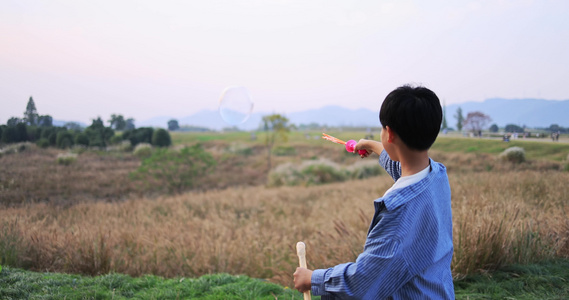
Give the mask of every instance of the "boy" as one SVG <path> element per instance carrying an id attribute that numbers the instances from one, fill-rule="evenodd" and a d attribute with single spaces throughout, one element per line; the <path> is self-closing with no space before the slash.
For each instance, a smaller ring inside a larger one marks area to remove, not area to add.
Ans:
<path id="1" fill-rule="evenodd" d="M 354 262 L 341 264 L 331 268 L 311 271 L 305 268 L 297 268 L 294 274 L 295 288 L 302 292 L 309 290 L 315 295 L 321 295 L 323 299 L 454 299 L 453 279 L 450 268 L 453 253 L 452 234 L 451 193 L 445 166 L 428 158 L 428 150 L 435 141 L 441 126 L 442 112 L 438 97 L 429 89 L 422 87 L 402 86 L 391 92 L 383 102 L 379 115 L 382 127 L 381 142 L 363 139 L 358 142 L 354 152 L 362 149 L 368 151 L 362 158 L 373 152 L 379 154 L 379 162 L 396 182 L 381 198 L 374 200 L 375 213 L 369 229 L 363 251 Z"/>

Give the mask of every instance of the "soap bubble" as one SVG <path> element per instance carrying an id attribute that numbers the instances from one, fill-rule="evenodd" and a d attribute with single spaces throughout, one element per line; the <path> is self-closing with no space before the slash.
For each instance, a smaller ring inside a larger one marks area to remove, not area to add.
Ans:
<path id="1" fill-rule="evenodd" d="M 253 108 L 253 103 L 247 89 L 242 86 L 231 86 L 226 88 L 221 95 L 219 103 L 219 112 L 223 120 L 227 123 L 234 126 L 244 123 L 249 118 Z"/>

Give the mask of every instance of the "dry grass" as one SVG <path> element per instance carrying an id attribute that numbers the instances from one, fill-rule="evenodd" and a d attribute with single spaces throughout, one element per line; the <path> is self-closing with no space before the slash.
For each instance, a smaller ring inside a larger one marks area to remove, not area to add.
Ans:
<path id="1" fill-rule="evenodd" d="M 128 179 L 128 174 L 139 166 L 140 160 L 131 154 L 83 152 L 79 155 L 76 162 L 67 166 L 56 164 L 57 149 L 33 149 L 0 158 L 0 203 L 5 205 L 0 211 L 0 264 L 43 270 L 96 274 L 112 271 L 136 276 L 150 273 L 163 276 L 198 276 L 210 273 L 226 272 L 270 279 L 276 283 L 292 286 L 291 275 L 298 263 L 293 246 L 300 240 L 306 242 L 309 268 L 322 268 L 354 260 L 361 251 L 373 211 L 373 201 L 394 183 L 388 176 L 319 186 L 264 188 L 268 174 L 265 148 L 261 146 L 233 145 L 217 141 L 203 144 L 218 162 L 216 171 L 201 179 L 198 190 L 178 195 L 152 195 L 158 186 L 142 186 Z M 569 196 L 569 172 L 562 172 L 560 162 L 530 161 L 519 164 L 505 162 L 490 154 L 468 153 L 446 153 L 433 151 L 431 156 L 447 166 L 452 190 L 455 252 L 452 268 L 456 276 L 496 268 L 504 264 L 529 262 L 552 257 L 569 257 L 569 223 L 567 203 Z M 325 157 L 339 164 L 353 163 L 354 156 L 333 145 L 315 146 L 295 143 L 296 156 L 273 156 L 273 166 L 289 162 L 300 163 L 304 160 Z"/>
<path id="2" fill-rule="evenodd" d="M 67 165 L 57 164 L 58 155 L 67 152 L 56 149 L 38 149 L 33 147 L 20 153 L 3 156 L 0 162 L 0 203 L 4 205 L 16 205 L 39 202 L 46 202 L 62 204 L 87 200 L 101 200 L 105 201 L 122 199 L 136 190 L 134 185 L 128 178 L 128 173 L 133 170 L 139 165 L 139 161 L 131 155 L 117 154 L 100 154 L 93 152 L 81 153 L 73 164 Z"/>
<path id="3" fill-rule="evenodd" d="M 293 246 L 300 240 L 306 242 L 309 267 L 320 268 L 354 260 L 361 250 L 373 211 L 372 201 L 380 195 L 393 183 L 388 176 L 380 176 L 375 178 L 313 187 L 281 187 L 277 188 L 249 187 L 203 192 L 193 192 L 176 196 L 130 200 L 118 203 L 90 202 L 67 207 L 39 204 L 9 208 L 0 211 L 0 247 L 14 249 L 11 263 L 33 269 L 97 274 L 112 271 L 136 276 L 149 273 L 165 276 L 198 276 L 202 274 L 224 272 L 268 279 L 288 286 L 292 285 L 291 275 L 298 263 Z M 566 202 L 569 197 L 569 174 L 555 171 L 519 171 L 507 173 L 450 173 L 453 202 L 455 250 L 453 269 L 456 275 L 495 268 L 505 263 L 526 262 L 556 256 L 569 256 L 569 235 Z"/>
<path id="4" fill-rule="evenodd" d="M 505 264 L 518 263 L 527 263 L 558 256 L 567 257 L 569 244 L 568 209 L 566 205 L 569 194 L 569 188 L 566 183 L 569 179 L 569 174 L 553 171 L 544 172 L 528 171 L 497 173 L 456 174 L 451 177 L 453 207 L 455 255 L 453 261 L 453 270 L 458 273 L 469 273 L 480 270 L 494 269 Z"/>
<path id="5" fill-rule="evenodd" d="M 57 156 L 67 151 L 55 149 L 40 149 L 33 146 L 28 149 L 16 154 L 4 155 L 0 160 L 0 206 L 14 206 L 42 202 L 68 206 L 87 201 L 98 201 L 113 202 L 120 201 L 130 198 L 139 198 L 143 196 L 155 196 L 162 192 L 161 187 L 166 186 L 164 182 L 146 182 L 129 180 L 129 174 L 137 169 L 141 163 L 141 159 L 130 153 L 118 152 L 86 151 L 78 155 L 75 162 L 68 165 L 58 164 Z M 246 156 L 229 153 L 224 149 L 228 146 L 210 142 L 207 147 L 218 163 L 216 170 L 200 180 L 195 188 L 199 190 L 220 189 L 235 186 L 255 186 L 264 184 L 267 178 L 266 159 L 263 153 L 264 147 L 252 147 L 252 155 Z M 282 159 L 275 159 L 279 163 Z"/>

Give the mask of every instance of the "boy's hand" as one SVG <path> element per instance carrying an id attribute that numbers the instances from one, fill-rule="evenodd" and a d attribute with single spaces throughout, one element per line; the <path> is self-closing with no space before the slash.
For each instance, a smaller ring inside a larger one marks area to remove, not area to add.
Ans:
<path id="1" fill-rule="evenodd" d="M 361 158 L 367 157 L 368 156 L 374 152 L 378 154 L 379 155 L 383 150 L 383 146 L 380 142 L 372 140 L 362 139 L 360 139 L 356 145 L 354 149 L 354 153 L 358 153 L 358 150 L 366 150 L 366 154 L 360 154 Z"/>
<path id="2" fill-rule="evenodd" d="M 294 279 L 295 287 L 299 292 L 303 293 L 306 291 L 310 291 L 311 289 L 311 278 L 313 271 L 305 268 L 299 267 L 297 267 L 297 268 L 294 274 L 293 273 Z"/>

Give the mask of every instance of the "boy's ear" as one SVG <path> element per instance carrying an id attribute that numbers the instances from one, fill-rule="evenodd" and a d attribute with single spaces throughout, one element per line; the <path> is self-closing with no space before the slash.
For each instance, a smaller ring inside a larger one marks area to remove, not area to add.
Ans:
<path id="1" fill-rule="evenodd" d="M 388 126 L 386 126 L 386 128 L 388 135 L 388 141 L 389 143 L 393 143 L 397 137 L 397 134 Z"/>

